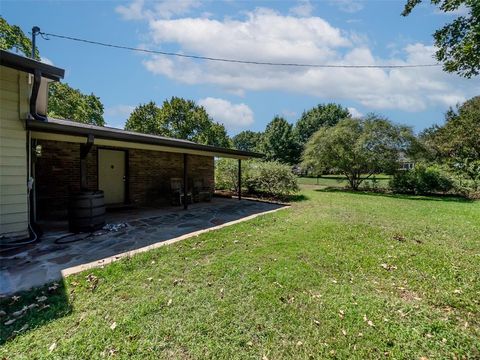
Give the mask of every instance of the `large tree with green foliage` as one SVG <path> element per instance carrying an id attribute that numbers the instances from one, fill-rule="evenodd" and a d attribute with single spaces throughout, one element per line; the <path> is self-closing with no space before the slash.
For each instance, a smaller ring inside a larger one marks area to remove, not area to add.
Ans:
<path id="1" fill-rule="evenodd" d="M 262 137 L 262 133 L 247 130 L 239 133 L 232 138 L 232 142 L 235 149 L 246 151 L 258 151 L 260 143 Z"/>
<path id="2" fill-rule="evenodd" d="M 188 140 L 203 144 L 225 147 L 230 147 L 230 140 L 223 125 L 213 121 L 203 107 L 198 105 L 194 101 L 172 96 L 172 98 L 163 102 L 162 107 L 158 107 L 154 102 L 138 106 L 131 114 L 125 125 L 125 129 L 128 130 Z"/>
<path id="3" fill-rule="evenodd" d="M 67 119 L 83 123 L 96 125 L 99 126 L 104 126 L 105 122 L 103 116 L 104 108 L 99 98 L 93 94 L 88 95 L 84 94 L 79 90 L 71 87 L 68 84 L 56 82 L 49 85 L 48 110 L 48 116 Z"/>
<path id="4" fill-rule="evenodd" d="M 456 72 L 462 76 L 469 78 L 478 75 L 480 71 L 480 0 L 430 0 L 432 4 L 437 5 L 442 11 L 447 13 L 458 10 L 462 7 L 468 10 L 468 15 L 462 15 L 458 17 L 450 23 L 444 26 L 433 34 L 435 45 L 438 49 L 436 52 L 436 57 L 438 61 L 443 62 L 443 69 L 448 72 Z M 409 15 L 412 11 L 423 0 L 408 0 L 402 13 L 403 17 Z"/>
<path id="5" fill-rule="evenodd" d="M 32 50 L 32 44 L 30 38 L 27 37 L 19 26 L 10 24 L 0 15 L 0 49 L 5 50 L 15 49 L 15 50 L 20 52 L 27 56 L 31 56 Z M 34 55 L 37 60 L 41 59 L 37 48 Z"/>
<path id="6" fill-rule="evenodd" d="M 431 157 L 434 161 L 447 165 L 450 169 L 468 176 L 470 179 L 480 179 L 480 96 L 477 96 L 454 108 L 450 108 L 445 115 L 445 124 L 441 126 L 436 125 L 424 131 L 421 136 L 426 146 L 430 151 Z"/>
<path id="7" fill-rule="evenodd" d="M 54 83 L 49 84 L 48 113 L 49 116 L 63 118 L 78 122 L 102 126 L 106 123 L 103 118 L 103 105 L 98 97 L 93 94 L 88 95 L 84 94 L 79 90 L 71 87 L 68 84 Z M 0 16 L 0 49 L 5 50 L 15 49 L 21 52 L 26 56 L 31 57 L 32 45 L 31 40 L 27 37 L 19 26 L 9 24 L 4 18 Z M 35 54 L 36 60 L 40 60 L 40 55 L 37 48 Z"/>
<path id="8" fill-rule="evenodd" d="M 303 155 L 304 166 L 312 168 L 317 172 L 332 171 L 345 175 L 352 189 L 357 190 L 362 181 L 375 174 L 385 172 L 390 173 L 396 170 L 401 152 L 407 152 L 414 137 L 410 128 L 393 124 L 387 119 L 374 115 L 370 115 L 364 119 L 345 118 L 333 127 L 323 127 L 313 135 L 307 143 Z"/>
<path id="9" fill-rule="evenodd" d="M 260 150 L 265 154 L 266 160 L 273 161 L 278 161 L 282 163 L 291 165 L 296 164 L 299 160 L 300 148 L 296 138 L 292 124 L 288 123 L 283 117 L 276 116 L 267 126 L 262 138 Z"/>
<path id="10" fill-rule="evenodd" d="M 320 104 L 313 108 L 307 111 L 304 111 L 301 117 L 296 124 L 295 129 L 299 141 L 302 145 L 306 143 L 311 136 L 323 126 L 334 126 L 342 119 L 350 116 L 348 109 L 341 106 L 341 105 L 333 103 L 326 104 Z"/>

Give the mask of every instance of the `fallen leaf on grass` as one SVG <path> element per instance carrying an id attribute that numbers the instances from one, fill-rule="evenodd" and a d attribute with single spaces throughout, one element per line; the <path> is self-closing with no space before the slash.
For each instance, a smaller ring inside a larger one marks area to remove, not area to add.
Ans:
<path id="1" fill-rule="evenodd" d="M 146 279 L 150 282 L 153 281 L 153 277 L 150 277 Z"/>
<path id="2" fill-rule="evenodd" d="M 374 327 L 374 325 L 372 321 L 370 320 L 368 320 L 367 323 L 369 326 Z"/>
<path id="3" fill-rule="evenodd" d="M 339 316 L 342 320 L 344 318 L 345 312 L 343 310 L 339 310 Z"/>
<path id="4" fill-rule="evenodd" d="M 389 264 L 383 263 L 382 262 L 381 267 L 388 271 L 395 270 L 397 269 L 397 266 Z"/>
<path id="5" fill-rule="evenodd" d="M 57 346 L 57 345 L 55 342 L 51 344 L 49 348 L 49 351 L 52 352 Z"/>
<path id="6" fill-rule="evenodd" d="M 7 320 L 4 324 L 6 326 L 8 326 L 12 324 L 17 320 L 15 319 L 9 319 L 11 320 Z"/>
<path id="7" fill-rule="evenodd" d="M 19 330 L 14 331 L 14 333 L 18 334 L 27 330 L 29 326 L 28 324 L 24 324 Z"/>
<path id="8" fill-rule="evenodd" d="M 176 279 L 173 281 L 173 285 L 176 286 L 180 284 L 185 280 L 182 279 Z"/>
<path id="9" fill-rule="evenodd" d="M 172 304 L 173 300 L 171 299 L 169 299 L 167 303 L 167 306 L 170 306 Z"/>
<path id="10" fill-rule="evenodd" d="M 59 286 L 59 284 L 57 283 L 53 283 L 52 285 L 48 287 L 48 291 L 52 292 L 57 290 Z"/>
<path id="11" fill-rule="evenodd" d="M 117 327 L 117 323 L 115 322 L 114 322 L 110 325 L 110 329 L 113 330 Z"/>
<path id="12" fill-rule="evenodd" d="M 393 237 L 393 239 L 399 241 L 399 242 L 403 242 L 406 241 L 405 235 L 404 237 L 403 235 L 396 233 L 398 234 L 394 234 Z"/>
<path id="13" fill-rule="evenodd" d="M 90 274 L 86 276 L 86 281 L 90 283 L 89 289 L 92 291 L 96 289 L 98 285 L 99 280 L 98 277 L 92 274 Z"/>
<path id="14" fill-rule="evenodd" d="M 320 321 L 319 321 L 315 319 L 313 320 L 316 325 L 319 326 L 321 324 Z"/>
<path id="15" fill-rule="evenodd" d="M 23 308 L 19 310 L 12 313 L 13 316 L 15 317 L 19 317 L 23 315 L 26 311 L 28 309 L 27 306 L 24 306 Z"/>
<path id="16" fill-rule="evenodd" d="M 460 289 L 456 289 L 452 292 L 455 294 L 461 294 L 462 292 L 462 290 Z"/>
<path id="17" fill-rule="evenodd" d="M 348 335 L 347 334 L 346 330 L 342 329 L 341 331 L 344 336 Z"/>
<path id="18" fill-rule="evenodd" d="M 296 344 L 296 346 L 301 346 L 304 344 L 300 341 L 299 340 Z"/>

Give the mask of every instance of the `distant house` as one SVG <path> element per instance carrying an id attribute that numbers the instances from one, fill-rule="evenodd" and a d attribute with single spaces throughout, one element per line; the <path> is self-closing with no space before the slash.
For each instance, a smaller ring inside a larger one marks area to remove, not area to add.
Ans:
<path id="1" fill-rule="evenodd" d="M 262 156 L 255 153 L 198 144 L 190 141 L 131 132 L 118 129 L 88 125 L 72 121 L 47 118 L 48 82 L 58 81 L 64 77 L 63 69 L 4 51 L 0 51 L 0 77 L 1 81 L 0 104 L 0 237 L 28 237 L 29 224 L 39 219 L 66 216 L 70 196 L 81 191 L 103 190 L 106 207 L 126 204 L 136 206 L 169 204 L 169 197 L 172 192 L 172 179 L 178 180 L 186 195 L 195 184 L 201 184 L 203 191 L 214 192 L 214 157 L 226 157 L 240 160 Z M 187 206 L 188 202 L 184 200 L 182 205 Z"/>
<path id="2" fill-rule="evenodd" d="M 415 162 L 411 159 L 407 157 L 405 153 L 401 153 L 399 159 L 399 170 L 404 170 L 402 171 L 411 170 L 415 167 Z"/>

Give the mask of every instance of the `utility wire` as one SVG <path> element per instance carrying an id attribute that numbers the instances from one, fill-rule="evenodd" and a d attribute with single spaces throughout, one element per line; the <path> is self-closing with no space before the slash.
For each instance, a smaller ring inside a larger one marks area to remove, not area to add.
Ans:
<path id="1" fill-rule="evenodd" d="M 45 40 L 49 40 L 49 37 L 53 37 L 96 45 L 113 48 L 135 51 L 160 55 L 161 55 L 194 59 L 220 62 L 246 64 L 256 65 L 279 66 L 301 67 L 322 68 L 353 68 L 357 69 L 366 68 L 394 69 L 395 68 L 411 68 L 434 67 L 441 66 L 441 64 L 419 64 L 397 65 L 345 65 L 323 64 L 312 64 L 290 63 L 265 62 L 259 61 L 233 59 L 202 56 L 185 54 L 178 53 L 144 49 L 106 43 L 57 34 L 42 32 L 38 32 Z"/>

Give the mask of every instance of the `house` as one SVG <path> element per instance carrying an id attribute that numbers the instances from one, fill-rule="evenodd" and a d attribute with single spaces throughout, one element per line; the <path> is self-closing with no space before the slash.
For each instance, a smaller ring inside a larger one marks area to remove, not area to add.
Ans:
<path id="1" fill-rule="evenodd" d="M 0 77 L 1 81 L 0 106 L 0 237 L 25 238 L 29 236 L 29 226 L 40 219 L 59 219 L 66 216 L 70 196 L 81 191 L 103 190 L 106 207 L 126 205 L 142 207 L 146 205 L 161 206 L 170 202 L 172 179 L 179 179 L 186 194 L 194 182 L 199 183 L 210 192 L 214 192 L 214 157 L 237 158 L 240 172 L 241 160 L 262 156 L 255 153 L 198 144 L 190 141 L 138 133 L 112 128 L 89 125 L 67 120 L 47 118 L 48 88 L 49 82 L 61 80 L 64 76 L 64 69 L 49 65 L 5 51 L 0 52 Z M 183 201 L 184 208 L 188 207 L 188 201 Z"/>
<path id="2" fill-rule="evenodd" d="M 404 152 L 401 152 L 399 158 L 399 166 L 398 170 L 404 171 L 411 170 L 415 167 L 415 161 L 414 161 L 408 157 L 406 155 Z"/>

